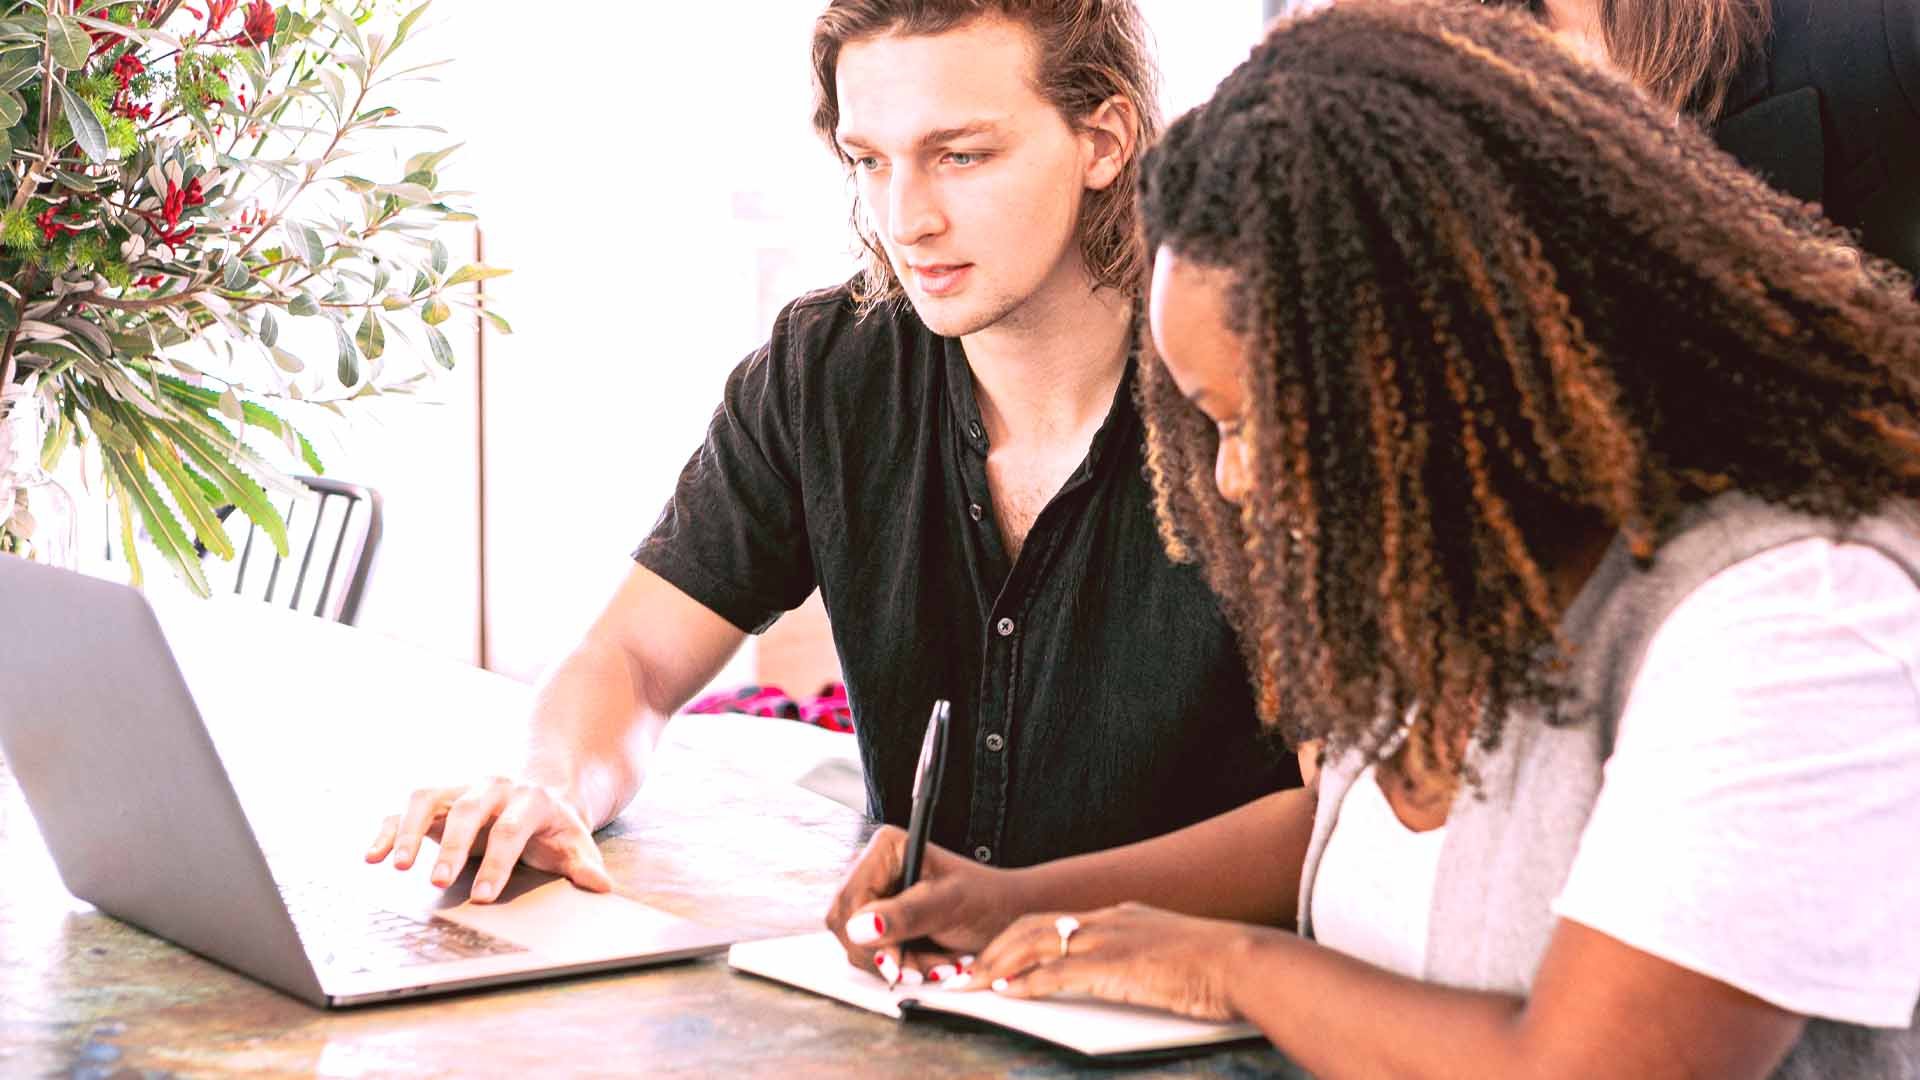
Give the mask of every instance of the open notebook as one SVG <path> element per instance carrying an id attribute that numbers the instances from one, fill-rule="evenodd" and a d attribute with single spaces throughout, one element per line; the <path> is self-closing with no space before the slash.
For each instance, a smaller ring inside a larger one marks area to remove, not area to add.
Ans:
<path id="1" fill-rule="evenodd" d="M 876 975 L 851 966 L 833 933 L 823 932 L 734 944 L 729 951 L 730 967 L 810 991 L 880 1014 L 902 1019 L 910 1009 L 928 1010 L 968 1017 L 1016 1031 L 1091 1056 L 1126 1055 L 1204 1046 L 1259 1037 L 1258 1029 L 1246 1023 L 1221 1024 L 1185 1019 L 1164 1011 L 1078 999 L 1015 999 L 988 991 L 945 991 L 928 986 L 888 988 Z"/>

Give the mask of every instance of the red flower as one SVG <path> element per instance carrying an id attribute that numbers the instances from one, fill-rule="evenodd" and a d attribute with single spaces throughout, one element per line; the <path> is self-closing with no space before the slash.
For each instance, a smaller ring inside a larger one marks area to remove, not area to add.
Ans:
<path id="1" fill-rule="evenodd" d="M 129 84 L 134 77 L 147 71 L 144 65 L 131 51 L 119 57 L 112 70 L 113 74 L 118 78 L 122 91 L 126 90 Z"/>
<path id="2" fill-rule="evenodd" d="M 257 46 L 265 45 L 273 36 L 276 26 L 276 12 L 267 0 L 253 0 L 246 9 L 244 26 L 240 37 L 248 43 Z"/>
<path id="3" fill-rule="evenodd" d="M 55 219 L 58 208 L 50 204 L 42 213 L 36 216 L 35 220 L 41 230 L 44 241 L 50 242 L 64 235 L 71 235 L 76 231 L 72 228 L 58 223 Z"/>
<path id="4" fill-rule="evenodd" d="M 162 212 L 166 225 L 170 228 L 178 225 L 181 214 L 185 208 L 204 204 L 205 200 L 202 190 L 201 178 L 196 176 L 183 188 L 169 178 L 167 190 L 163 198 Z"/>
<path id="5" fill-rule="evenodd" d="M 209 33 L 216 31 L 237 6 L 238 0 L 208 0 L 207 21 L 207 28 Z"/>

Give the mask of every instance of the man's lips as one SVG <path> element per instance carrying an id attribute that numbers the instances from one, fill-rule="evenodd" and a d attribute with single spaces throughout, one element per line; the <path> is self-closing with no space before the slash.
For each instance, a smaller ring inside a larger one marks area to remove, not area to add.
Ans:
<path id="1" fill-rule="evenodd" d="M 910 268 L 925 293 L 936 296 L 951 292 L 959 287 L 972 264 L 945 263 L 941 264 L 910 264 Z"/>

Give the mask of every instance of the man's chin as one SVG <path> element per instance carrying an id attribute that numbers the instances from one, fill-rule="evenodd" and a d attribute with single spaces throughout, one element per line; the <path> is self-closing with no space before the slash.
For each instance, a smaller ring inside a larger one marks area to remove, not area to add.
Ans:
<path id="1" fill-rule="evenodd" d="M 929 330 L 942 337 L 961 338 L 985 330 L 1004 317 L 1004 312 L 984 310 L 976 304 L 969 304 L 954 300 L 942 300 L 916 295 L 909 291 L 908 298 L 918 317 Z"/>

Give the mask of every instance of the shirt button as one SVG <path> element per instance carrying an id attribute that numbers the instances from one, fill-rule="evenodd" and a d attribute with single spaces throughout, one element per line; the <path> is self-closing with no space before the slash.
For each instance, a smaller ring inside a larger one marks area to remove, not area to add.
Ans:
<path id="1" fill-rule="evenodd" d="M 974 503 L 969 505 L 968 511 L 971 518 L 974 522 L 980 522 L 983 517 L 983 508 L 980 504 Z"/>
<path id="2" fill-rule="evenodd" d="M 982 438 L 983 434 L 982 428 L 979 422 L 975 421 L 969 423 L 967 431 L 971 437 L 976 440 Z"/>
<path id="3" fill-rule="evenodd" d="M 988 750 L 995 752 L 1002 750 L 1005 744 L 1005 738 L 999 734 L 995 733 L 987 736 L 985 740 L 985 744 Z"/>
<path id="4" fill-rule="evenodd" d="M 992 855 L 992 851 L 990 847 L 983 845 L 975 848 L 973 852 L 973 856 L 978 862 L 987 863 L 991 861 Z"/>
<path id="5" fill-rule="evenodd" d="M 996 625 L 996 631 L 1000 637 L 1007 637 L 1013 635 L 1015 628 L 1015 624 L 1013 620 L 1009 618 L 1001 618 Z"/>

